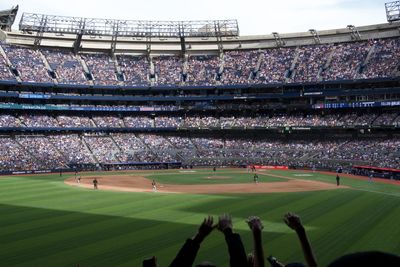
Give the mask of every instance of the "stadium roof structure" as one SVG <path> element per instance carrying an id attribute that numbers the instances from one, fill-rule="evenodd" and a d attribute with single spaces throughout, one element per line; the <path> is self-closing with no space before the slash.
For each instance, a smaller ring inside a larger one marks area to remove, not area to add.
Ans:
<path id="1" fill-rule="evenodd" d="M 153 21 L 131 20 L 121 20 L 71 17 L 40 14 L 28 13 L 23 13 L 19 25 L 19 30 L 29 32 L 55 33 L 66 34 L 75 34 L 109 36 L 138 37 L 208 37 L 234 37 L 239 35 L 239 29 L 237 20 L 215 20 L 193 21 Z"/>

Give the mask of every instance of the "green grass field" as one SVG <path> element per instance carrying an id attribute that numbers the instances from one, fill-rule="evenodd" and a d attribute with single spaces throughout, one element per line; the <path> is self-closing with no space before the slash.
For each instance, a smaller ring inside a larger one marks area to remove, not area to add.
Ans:
<path id="1" fill-rule="evenodd" d="M 247 251 L 253 249 L 250 233 L 244 221 L 249 215 L 261 216 L 265 226 L 263 236 L 265 255 L 272 255 L 285 262 L 304 261 L 299 244 L 294 233 L 282 222 L 282 215 L 289 210 L 298 213 L 306 227 L 318 261 L 322 267 L 338 256 L 350 252 L 376 249 L 394 253 L 400 253 L 400 186 L 343 178 L 341 183 L 351 188 L 327 191 L 286 193 L 201 195 L 117 192 L 87 189 L 65 185 L 62 181 L 71 175 L 56 175 L 14 176 L 0 177 L 0 266 L 75 266 L 79 263 L 85 266 L 140 266 L 144 258 L 157 255 L 161 267 L 167 266 L 185 240 L 196 232 L 198 226 L 207 214 L 217 216 L 226 212 L 232 214 L 236 231 L 240 233 Z M 233 177 L 219 181 L 200 179 L 206 175 L 213 175 L 209 169 L 193 173 L 180 173 L 176 171 L 153 172 L 147 177 L 162 183 L 176 183 L 187 184 L 204 183 L 251 182 L 249 176 L 231 169 L 217 171 L 218 175 Z M 227 266 L 228 259 L 226 246 L 222 234 L 215 230 L 203 243 L 196 261 L 209 260 L 220 266 Z M 310 176 L 302 176 L 302 171 L 271 171 L 271 173 L 298 179 L 310 179 L 335 183 L 334 176 L 314 173 Z M 268 177 L 268 182 L 282 181 L 286 179 Z"/>

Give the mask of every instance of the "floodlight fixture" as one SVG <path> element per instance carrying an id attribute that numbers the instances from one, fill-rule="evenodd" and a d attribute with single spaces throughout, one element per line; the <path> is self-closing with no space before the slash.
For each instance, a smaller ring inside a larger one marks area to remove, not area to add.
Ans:
<path id="1" fill-rule="evenodd" d="M 386 13 L 387 21 L 391 23 L 395 21 L 399 21 L 400 19 L 400 1 L 392 1 L 394 2 L 389 2 L 385 3 L 385 7 Z"/>
<path id="2" fill-rule="evenodd" d="M 136 37 L 140 36 L 153 37 L 162 37 L 164 36 L 175 37 L 234 37 L 239 35 L 239 29 L 237 20 L 213 20 L 191 21 L 150 21 L 101 19 L 59 16 L 29 13 L 23 13 L 20 21 L 19 28 L 22 31 L 61 33 L 91 35 Z"/>

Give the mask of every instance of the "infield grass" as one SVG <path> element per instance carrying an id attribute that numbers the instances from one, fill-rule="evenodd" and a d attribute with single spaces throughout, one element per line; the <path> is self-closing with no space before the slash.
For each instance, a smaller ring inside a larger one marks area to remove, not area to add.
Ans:
<path id="1" fill-rule="evenodd" d="M 254 182 L 254 173 L 248 172 L 244 169 L 229 170 L 223 169 L 219 169 L 215 172 L 211 170 L 205 169 L 207 170 L 185 171 L 177 171 L 160 173 L 160 172 L 145 174 L 149 179 L 155 179 L 158 183 L 173 184 L 212 184 L 245 183 L 250 183 Z M 288 179 L 277 177 L 270 176 L 268 178 L 259 174 L 259 182 L 280 182 L 287 181 Z"/>
<path id="2" fill-rule="evenodd" d="M 153 255 L 157 255 L 161 267 L 168 265 L 186 239 L 194 234 L 206 214 L 217 216 L 223 213 L 230 213 L 233 217 L 235 230 L 241 234 L 246 250 L 250 251 L 252 247 L 251 235 L 244 221 L 249 215 L 261 216 L 265 226 L 263 236 L 265 255 L 273 255 L 283 262 L 304 261 L 299 244 L 294 233 L 282 223 L 282 215 L 289 210 L 298 213 L 305 225 L 319 263 L 322 267 L 341 254 L 357 251 L 377 249 L 398 254 L 400 250 L 400 186 L 347 178 L 342 178 L 341 182 L 350 188 L 327 191 L 285 193 L 200 195 L 120 192 L 93 190 L 65 185 L 62 180 L 74 176 L 65 174 L 61 177 L 52 175 L 18 176 L 0 177 L 0 266 L 75 266 L 79 263 L 85 266 L 140 266 L 143 259 Z M 244 173 L 244 169 L 218 169 L 215 175 L 231 177 L 222 179 L 204 179 L 214 173 L 209 170 L 202 170 L 195 173 L 182 173 L 178 171 L 136 172 L 163 183 L 225 183 L 252 182 L 252 174 Z M 196 261 L 210 260 L 221 266 L 228 266 L 227 250 L 222 234 L 215 231 L 203 242 Z M 286 179 L 269 175 L 276 175 L 297 179 L 309 179 L 335 183 L 334 175 L 293 171 L 269 171 L 260 176 L 260 181 L 272 182 Z M 117 173 L 88 173 L 83 175 L 104 175 Z"/>

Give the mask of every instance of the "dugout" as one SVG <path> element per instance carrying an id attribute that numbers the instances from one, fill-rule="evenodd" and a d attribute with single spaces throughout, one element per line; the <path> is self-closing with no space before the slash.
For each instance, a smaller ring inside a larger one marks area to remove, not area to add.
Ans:
<path id="1" fill-rule="evenodd" d="M 399 169 L 387 168 L 383 168 L 371 166 L 353 165 L 352 168 L 352 174 L 356 175 L 369 176 L 371 175 L 376 178 L 382 178 L 394 180 L 400 180 L 400 171 Z"/>

